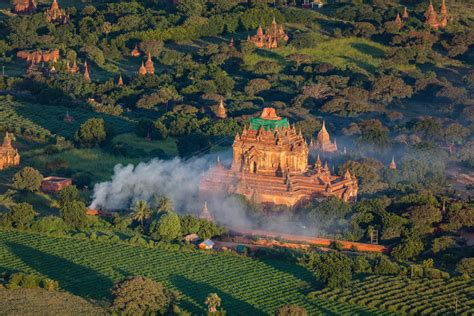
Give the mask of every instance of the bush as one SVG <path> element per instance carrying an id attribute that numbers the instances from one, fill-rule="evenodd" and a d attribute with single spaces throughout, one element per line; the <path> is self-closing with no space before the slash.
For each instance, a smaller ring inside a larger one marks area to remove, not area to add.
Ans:
<path id="1" fill-rule="evenodd" d="M 447 249 L 455 245 L 456 243 L 455 239 L 453 237 L 447 236 L 442 236 L 444 237 L 440 237 L 433 240 L 431 249 L 433 253 L 438 253 Z"/>
<path id="2" fill-rule="evenodd" d="M 374 273 L 380 275 L 393 275 L 398 274 L 399 270 L 400 270 L 399 265 L 395 263 L 390 261 L 386 256 L 381 256 L 378 260 L 375 266 L 374 267 Z"/>
<path id="3" fill-rule="evenodd" d="M 33 209 L 32 205 L 25 203 L 20 203 L 11 207 L 11 209 L 2 219 L 2 226 L 12 227 L 21 230 L 27 229 L 32 222 L 37 214 Z"/>
<path id="4" fill-rule="evenodd" d="M 433 268 L 425 268 L 424 270 L 425 276 L 431 279 L 449 279 L 450 276 L 449 273 Z"/>
<path id="5" fill-rule="evenodd" d="M 293 36 L 291 40 L 291 44 L 295 47 L 298 48 L 310 48 L 314 47 L 317 43 L 318 37 L 317 39 L 317 35 L 313 32 L 309 32 L 311 33 L 298 33 Z"/>
<path id="6" fill-rule="evenodd" d="M 30 192 L 38 191 L 41 185 L 42 179 L 43 181 L 43 176 L 40 172 L 35 169 L 31 167 L 25 167 L 15 174 L 12 180 L 12 186 L 14 189 L 26 191 L 32 191 Z"/>
<path id="7" fill-rule="evenodd" d="M 159 313 L 161 316 L 173 310 L 174 305 L 178 302 L 178 297 L 177 293 L 167 290 L 162 284 L 141 276 L 132 276 L 115 284 L 112 290 L 113 300 L 112 309 L 120 314 L 129 315 L 146 315 Z"/>
<path id="8" fill-rule="evenodd" d="M 456 272 L 463 274 L 469 275 L 470 277 L 474 277 L 474 258 L 464 258 L 458 262 L 456 266 Z"/>
<path id="9" fill-rule="evenodd" d="M 91 118 L 82 124 L 78 130 L 75 135 L 75 139 L 81 146 L 86 147 L 91 147 L 99 145 L 105 141 L 107 134 L 106 132 L 104 120 L 100 118 Z"/>
<path id="10" fill-rule="evenodd" d="M 85 204 L 81 201 L 70 201 L 72 202 L 67 202 L 62 205 L 60 209 L 60 214 L 62 218 L 68 227 L 78 229 L 85 227 L 87 222 L 86 213 L 86 208 Z"/>
<path id="11" fill-rule="evenodd" d="M 50 233 L 55 231 L 59 231 L 61 232 L 66 230 L 67 226 L 63 219 L 59 217 L 53 216 L 47 216 L 39 219 L 38 221 L 34 222 L 31 228 L 36 231 L 42 233 Z"/>
<path id="12" fill-rule="evenodd" d="M 175 240 L 181 237 L 181 226 L 179 217 L 176 213 L 172 212 L 167 212 L 161 216 L 157 222 L 150 228 L 151 232 L 151 237 L 156 240 L 169 241 Z"/>

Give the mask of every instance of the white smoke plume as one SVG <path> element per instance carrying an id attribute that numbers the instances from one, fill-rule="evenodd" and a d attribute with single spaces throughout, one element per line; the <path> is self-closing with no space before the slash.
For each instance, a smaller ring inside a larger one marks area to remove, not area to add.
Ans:
<path id="1" fill-rule="evenodd" d="M 199 183 L 201 178 L 216 162 L 217 157 L 213 155 L 208 155 L 204 157 L 185 161 L 179 158 L 167 160 L 154 159 L 148 162 L 142 162 L 135 166 L 131 164 L 125 166 L 120 164 L 116 165 L 110 181 L 98 183 L 94 186 L 93 200 L 88 208 L 94 209 L 115 210 L 126 210 L 131 208 L 137 200 L 147 200 L 152 206 L 158 196 L 166 196 L 171 199 L 174 209 L 181 214 L 199 214 L 203 206 L 203 201 L 199 197 Z M 250 223 L 245 214 L 245 205 L 235 198 L 223 197 L 207 201 L 211 212 L 219 222 L 236 227 L 251 227 Z M 230 154 L 223 154 L 228 158 L 221 159 L 225 165 L 227 159 L 230 163 Z"/>

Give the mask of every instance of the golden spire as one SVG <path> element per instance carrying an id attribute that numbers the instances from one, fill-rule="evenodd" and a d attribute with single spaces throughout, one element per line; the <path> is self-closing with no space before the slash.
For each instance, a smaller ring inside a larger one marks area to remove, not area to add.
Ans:
<path id="1" fill-rule="evenodd" d="M 442 16 L 446 16 L 447 18 L 448 12 L 447 14 L 447 9 L 446 5 L 445 0 L 442 0 L 441 9 L 440 8 L 440 13 Z"/>
<path id="2" fill-rule="evenodd" d="M 216 112 L 216 116 L 221 119 L 225 119 L 227 116 L 223 98 L 221 98 Z"/>
<path id="3" fill-rule="evenodd" d="M 404 6 L 404 10 L 402 16 L 403 20 L 407 20 L 409 17 L 408 11 L 406 6 L 405 8 Z"/>
<path id="4" fill-rule="evenodd" d="M 155 71 L 153 62 L 151 56 L 150 52 L 148 52 L 147 59 L 146 64 L 145 62 L 145 67 L 148 74 L 154 74 Z"/>
<path id="5" fill-rule="evenodd" d="M 349 169 L 346 169 L 346 171 L 344 177 L 346 179 L 351 179 L 351 175 Z"/>
<path id="6" fill-rule="evenodd" d="M 84 81 L 88 82 L 92 81 L 90 79 L 89 71 L 89 68 L 86 60 L 84 63 Z"/>
<path id="7" fill-rule="evenodd" d="M 118 86 L 123 86 L 124 85 L 123 80 L 121 75 L 120 74 L 118 81 Z"/>
<path id="8" fill-rule="evenodd" d="M 392 156 L 392 159 L 389 165 L 389 169 L 397 169 L 396 162 L 395 164 L 394 156 Z"/>
<path id="9" fill-rule="evenodd" d="M 147 73 L 147 71 L 144 65 L 143 60 L 141 66 L 138 71 L 139 75 L 146 75 Z"/>

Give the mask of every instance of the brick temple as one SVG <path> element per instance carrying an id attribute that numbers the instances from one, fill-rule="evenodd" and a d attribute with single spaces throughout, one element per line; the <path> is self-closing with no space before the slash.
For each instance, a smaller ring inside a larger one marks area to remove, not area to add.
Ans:
<path id="1" fill-rule="evenodd" d="M 287 119 L 278 117 L 274 108 L 265 108 L 260 117 L 251 119 L 249 126 L 245 126 L 241 134 L 236 134 L 233 145 L 233 159 L 230 167 L 225 167 L 218 161 L 201 180 L 200 191 L 203 196 L 218 194 L 239 194 L 259 203 L 267 203 L 293 206 L 299 202 L 311 198 L 318 198 L 323 199 L 330 196 L 335 196 L 347 202 L 351 202 L 356 200 L 358 189 L 357 179 L 347 171 L 344 176 L 332 175 L 326 163 L 323 168 L 319 156 L 314 165 L 308 165 L 308 146 L 301 132 L 297 132 L 296 127 L 290 125 Z"/>
<path id="2" fill-rule="evenodd" d="M 248 41 L 254 44 L 259 48 L 266 48 L 273 49 L 278 47 L 278 42 L 281 41 L 288 42 L 288 36 L 284 30 L 282 25 L 278 25 L 274 17 L 270 27 L 266 29 L 265 34 L 262 29 L 261 25 L 257 30 L 256 34 L 247 38 L 247 42 Z"/>

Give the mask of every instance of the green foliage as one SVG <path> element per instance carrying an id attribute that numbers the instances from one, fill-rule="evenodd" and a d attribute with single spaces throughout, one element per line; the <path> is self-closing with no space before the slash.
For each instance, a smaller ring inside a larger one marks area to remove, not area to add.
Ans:
<path id="1" fill-rule="evenodd" d="M 455 241 L 454 237 L 448 236 L 442 236 L 444 237 L 439 237 L 434 239 L 432 242 L 431 251 L 436 254 L 443 251 L 455 245 L 456 243 L 456 239 Z"/>
<path id="2" fill-rule="evenodd" d="M 209 239 L 213 237 L 221 235 L 225 232 L 224 228 L 212 222 L 207 221 L 191 215 L 180 216 L 181 231 L 183 235 L 193 234 L 193 233 L 197 234 L 200 238 L 205 239 Z"/>
<path id="3" fill-rule="evenodd" d="M 163 216 L 162 214 L 154 226 L 153 223 L 150 229 L 151 234 L 150 234 L 152 238 L 156 240 L 169 241 L 176 240 L 182 236 L 181 231 L 181 225 L 179 216 L 173 212 L 166 212 Z"/>
<path id="4" fill-rule="evenodd" d="M 104 120 L 100 118 L 91 118 L 82 124 L 77 132 L 76 131 L 75 139 L 81 146 L 86 147 L 91 147 L 99 145 L 105 141 L 107 135 Z"/>
<path id="5" fill-rule="evenodd" d="M 166 314 L 172 310 L 173 305 L 177 303 L 178 299 L 178 294 L 165 288 L 163 284 L 154 281 L 148 278 L 140 276 L 131 276 L 115 284 L 112 290 L 113 300 L 111 308 L 116 312 L 131 315 L 153 314 L 158 313 L 162 315 Z"/>
<path id="6" fill-rule="evenodd" d="M 365 256 L 359 255 L 361 256 L 357 256 L 354 260 L 353 268 L 355 273 L 371 273 L 372 271 L 372 267 L 368 260 L 367 260 Z"/>
<path id="7" fill-rule="evenodd" d="M 39 190 L 40 186 L 43 179 L 43 175 L 37 170 L 31 167 L 25 167 L 15 174 L 12 180 L 12 186 L 14 189 L 34 192 Z"/>
<path id="8" fill-rule="evenodd" d="M 470 257 L 472 258 L 464 258 L 459 261 L 456 265 L 456 272 L 463 274 L 469 275 L 470 277 L 474 277 L 474 258 Z"/>
<path id="9" fill-rule="evenodd" d="M 53 216 L 45 216 L 47 217 L 42 217 L 38 220 L 33 223 L 31 227 L 32 230 L 42 233 L 63 232 L 67 230 L 67 226 L 63 219 L 59 217 Z"/>
<path id="10" fill-rule="evenodd" d="M 63 205 L 69 202 L 72 202 L 77 200 L 81 200 L 80 196 L 79 191 L 75 185 L 69 185 L 62 189 L 59 193 L 59 201 L 60 205 Z"/>
<path id="11" fill-rule="evenodd" d="M 404 238 L 401 243 L 394 247 L 391 253 L 392 256 L 398 260 L 406 260 L 413 259 L 419 255 L 424 249 L 424 245 L 420 238 L 415 236 L 409 236 L 411 237 Z"/>
<path id="12" fill-rule="evenodd" d="M 2 226 L 11 227 L 21 230 L 28 228 L 32 224 L 34 219 L 38 213 L 34 211 L 32 205 L 25 203 L 20 203 L 12 206 L 9 212 L 3 215 L 1 222 Z"/>
<path id="13" fill-rule="evenodd" d="M 331 252 L 324 254 L 318 254 L 314 253 L 307 255 L 300 260 L 300 263 L 313 271 L 317 278 L 326 284 L 329 288 L 338 288 L 347 286 L 350 282 L 352 278 L 352 261 L 348 256 L 338 252 Z"/>
<path id="14" fill-rule="evenodd" d="M 84 202 L 75 200 L 74 201 L 66 202 L 60 207 L 60 215 L 61 217 L 69 228 L 80 229 L 85 227 L 87 223 L 86 212 L 86 207 Z"/>
<path id="15" fill-rule="evenodd" d="M 385 256 L 380 256 L 377 260 L 375 265 L 373 269 L 374 274 L 383 275 L 394 275 L 398 274 L 399 270 L 400 269 L 398 265 Z"/>

